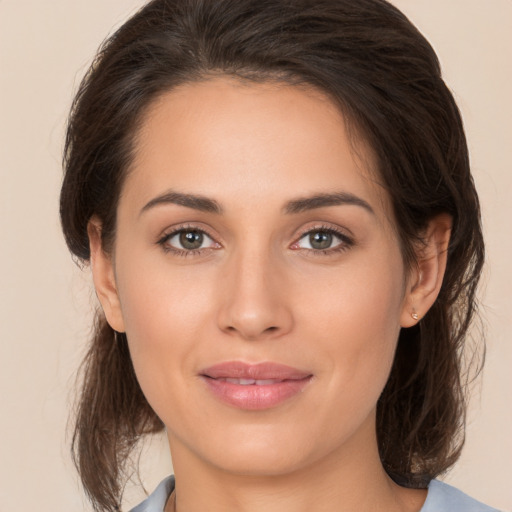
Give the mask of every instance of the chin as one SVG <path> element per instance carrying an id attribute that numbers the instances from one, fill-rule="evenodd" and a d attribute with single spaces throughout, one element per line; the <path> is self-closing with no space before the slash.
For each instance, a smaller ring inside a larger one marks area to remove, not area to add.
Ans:
<path id="1" fill-rule="evenodd" d="M 272 426 L 258 427 L 246 425 L 226 433 L 221 441 L 217 435 L 214 440 L 206 441 L 209 445 L 195 448 L 204 448 L 203 454 L 196 452 L 201 457 L 207 459 L 209 463 L 228 473 L 256 477 L 272 477 L 288 475 L 312 465 L 327 454 L 332 443 L 322 446 L 317 442 L 311 444 L 311 436 L 309 431 L 294 432 L 289 426 L 278 428 Z"/>

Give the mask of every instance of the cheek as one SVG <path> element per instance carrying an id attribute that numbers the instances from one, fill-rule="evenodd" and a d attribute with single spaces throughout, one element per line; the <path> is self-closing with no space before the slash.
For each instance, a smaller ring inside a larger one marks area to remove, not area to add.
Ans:
<path id="1" fill-rule="evenodd" d="M 400 325 L 400 314 L 403 306 L 404 294 L 404 271 L 400 253 L 389 249 L 381 251 L 385 254 L 376 257 L 375 251 L 366 253 L 356 253 L 346 265 L 335 269 L 327 269 L 323 275 L 308 276 L 303 280 L 311 282 L 315 286 L 298 287 L 296 293 L 300 295 L 300 301 L 307 306 L 301 316 L 315 318 L 322 329 L 329 329 L 334 339 L 341 335 L 348 340 L 352 338 L 357 339 L 372 331 L 381 332 L 381 337 L 385 338 L 390 329 L 397 335 Z M 368 340 L 376 344 L 378 339 Z"/>
<path id="2" fill-rule="evenodd" d="M 192 349 L 200 338 L 205 338 L 201 334 L 213 313 L 213 301 L 211 296 L 214 278 L 197 269 L 184 271 L 173 269 L 160 257 L 158 262 L 149 260 L 143 269 L 134 263 L 140 262 L 134 253 L 133 258 L 126 259 L 118 267 L 117 275 L 119 284 L 118 288 L 123 316 L 131 355 L 137 376 L 143 390 L 151 404 L 155 396 L 165 395 L 170 390 L 169 379 L 176 380 L 192 366 L 191 358 L 194 353 Z"/>
<path id="3" fill-rule="evenodd" d="M 341 400 L 349 400 L 351 404 L 345 403 L 343 409 L 357 408 L 365 403 L 369 406 L 374 405 L 387 381 L 393 360 L 397 341 L 400 330 L 400 314 L 402 309 L 404 274 L 400 254 L 390 253 L 379 258 L 360 262 L 332 275 L 330 280 L 323 280 L 323 285 L 315 287 L 308 296 L 303 297 L 303 304 L 314 304 L 314 310 L 304 308 L 303 319 L 309 318 L 309 326 L 303 321 L 303 327 L 311 333 L 316 332 L 318 348 L 324 351 L 324 360 L 329 361 L 328 373 L 331 379 L 330 388 L 333 395 L 338 393 Z M 339 389 L 351 389 L 349 394 L 339 393 Z"/>
<path id="4" fill-rule="evenodd" d="M 144 246 L 138 247 L 136 239 L 133 243 L 124 244 L 132 248 L 119 246 L 119 252 L 124 257 L 116 262 L 116 278 L 123 316 L 127 331 L 133 338 L 146 344 L 161 341 L 172 341 L 172 332 L 177 331 L 184 335 L 191 333 L 200 325 L 199 319 L 203 318 L 212 307 L 208 297 L 214 278 L 211 267 L 204 265 L 181 265 L 174 263 L 158 246 L 150 249 Z M 179 342 L 178 338 L 172 342 Z"/>

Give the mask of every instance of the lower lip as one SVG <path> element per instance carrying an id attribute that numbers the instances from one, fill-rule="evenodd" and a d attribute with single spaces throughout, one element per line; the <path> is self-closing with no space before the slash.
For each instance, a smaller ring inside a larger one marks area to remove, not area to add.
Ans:
<path id="1" fill-rule="evenodd" d="M 203 376 L 203 380 L 207 385 L 210 391 L 223 402 L 241 409 L 252 410 L 262 410 L 271 408 L 279 405 L 288 400 L 302 391 L 312 378 L 311 376 L 295 380 L 287 380 L 273 384 L 263 385 L 251 384 L 253 385 L 244 385 L 236 384 Z"/>

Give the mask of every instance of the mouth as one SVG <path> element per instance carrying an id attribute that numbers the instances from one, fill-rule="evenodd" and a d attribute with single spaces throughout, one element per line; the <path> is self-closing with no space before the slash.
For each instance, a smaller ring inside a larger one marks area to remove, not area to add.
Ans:
<path id="1" fill-rule="evenodd" d="M 278 383 L 284 382 L 284 380 L 270 379 L 247 379 L 239 378 L 241 379 L 233 378 L 219 378 L 215 380 L 222 381 L 234 384 L 246 386 L 251 385 L 256 385 L 261 386 L 272 385 Z"/>
<path id="2" fill-rule="evenodd" d="M 231 361 L 212 366 L 202 371 L 200 375 L 208 390 L 213 394 L 215 398 L 226 404 L 240 409 L 251 410 L 262 410 L 275 407 L 289 400 L 304 390 L 312 378 L 313 374 L 285 365 L 268 362 L 256 364 L 249 364 L 238 361 Z"/>

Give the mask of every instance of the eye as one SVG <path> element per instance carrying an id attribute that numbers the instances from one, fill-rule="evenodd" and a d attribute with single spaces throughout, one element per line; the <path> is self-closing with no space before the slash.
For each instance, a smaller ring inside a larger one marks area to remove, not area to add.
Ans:
<path id="1" fill-rule="evenodd" d="M 214 241 L 210 236 L 203 231 L 195 228 L 181 228 L 170 233 L 164 236 L 159 242 L 165 249 L 179 253 L 187 253 L 201 251 L 202 249 L 215 248 L 219 247 L 219 244 Z"/>
<path id="2" fill-rule="evenodd" d="M 330 248 L 335 240 L 335 237 L 332 233 L 324 231 L 315 231 L 317 232 L 312 232 L 304 236 L 301 240 L 305 239 L 304 240 L 306 243 L 306 247 L 312 249 L 324 250 Z"/>
<path id="3" fill-rule="evenodd" d="M 326 252 L 327 251 L 332 252 L 345 249 L 354 244 L 351 239 L 342 233 L 330 228 L 322 228 L 308 231 L 292 246 L 292 249 L 303 249 Z"/>

